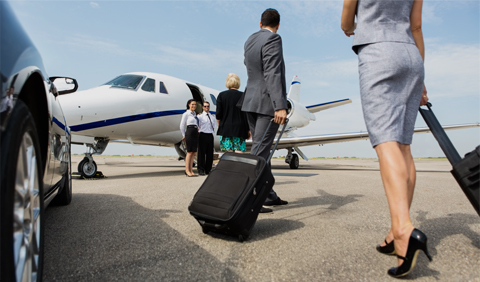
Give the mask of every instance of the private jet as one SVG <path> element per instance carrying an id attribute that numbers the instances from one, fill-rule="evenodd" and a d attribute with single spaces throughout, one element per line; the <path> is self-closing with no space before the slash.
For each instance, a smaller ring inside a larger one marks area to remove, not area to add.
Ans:
<path id="1" fill-rule="evenodd" d="M 87 145 L 87 151 L 84 159 L 78 164 L 78 170 L 85 178 L 94 177 L 97 171 L 97 166 L 92 156 L 102 154 L 110 142 L 125 143 L 136 145 L 149 145 L 169 147 L 174 147 L 180 159 L 185 158 L 186 152 L 182 142 L 182 135 L 179 128 L 181 117 L 186 108 L 186 101 L 193 98 L 201 105 L 205 100 L 211 104 L 210 113 L 214 115 L 216 110 L 216 98 L 220 91 L 194 83 L 166 75 L 146 72 L 134 72 L 121 75 L 98 87 L 66 95 L 61 95 L 60 102 L 64 110 L 67 123 L 71 129 L 72 144 Z M 299 165 L 299 156 L 308 161 L 299 147 L 340 142 L 368 139 L 368 132 L 325 135 L 318 135 L 298 137 L 293 132 L 298 129 L 306 126 L 312 121 L 316 121 L 315 113 L 335 107 L 341 106 L 353 102 L 348 98 L 340 100 L 306 106 L 300 103 L 300 90 L 301 82 L 298 77 L 294 75 L 288 95 L 288 116 L 289 122 L 276 150 L 287 149 L 285 161 L 292 169 L 297 169 Z M 457 129 L 478 126 L 478 123 L 443 127 L 447 129 Z M 219 139 L 217 135 L 214 142 L 215 148 L 219 152 Z M 429 132 L 428 128 L 415 129 L 416 133 Z M 202 108 L 197 106 L 197 112 L 201 114 Z M 251 147 L 251 140 L 247 140 L 247 147 Z"/>

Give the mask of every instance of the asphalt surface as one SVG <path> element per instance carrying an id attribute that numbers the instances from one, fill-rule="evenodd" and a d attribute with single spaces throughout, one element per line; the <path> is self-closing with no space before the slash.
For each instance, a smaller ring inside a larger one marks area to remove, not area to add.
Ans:
<path id="1" fill-rule="evenodd" d="M 221 235 L 203 234 L 199 225 L 188 212 L 187 207 L 205 177 L 187 178 L 184 174 L 184 163 L 173 158 L 139 157 L 113 157 L 95 156 L 98 167 L 108 178 L 95 180 L 73 180 L 73 201 L 69 206 L 61 207 L 50 206 L 46 211 L 44 281 L 396 281 L 387 275 L 387 270 L 396 265 L 396 257 L 379 254 L 374 247 L 384 239 L 389 229 L 389 214 L 376 160 L 321 160 L 301 161 L 300 169 L 292 170 L 281 160 L 272 160 L 273 170 L 276 181 L 274 188 L 282 199 L 289 201 L 288 205 L 274 208 L 274 213 L 260 215 L 249 240 L 241 243 L 234 238 Z M 429 262 L 424 253 L 419 254 L 416 267 L 405 280 L 428 281 L 480 281 L 480 219 L 449 172 L 450 166 L 447 161 L 417 160 L 417 186 L 411 210 L 413 224 L 428 236 L 428 246 L 434 262 Z M 72 167 L 76 168 L 82 157 L 73 157 Z"/>

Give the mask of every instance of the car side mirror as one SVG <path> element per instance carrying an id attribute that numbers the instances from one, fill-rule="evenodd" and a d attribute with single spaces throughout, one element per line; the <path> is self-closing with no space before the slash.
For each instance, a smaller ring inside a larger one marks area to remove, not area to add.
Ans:
<path id="1" fill-rule="evenodd" d="M 55 86 L 59 95 L 69 94 L 75 92 L 78 88 L 78 84 L 76 80 L 76 79 L 71 78 L 67 77 L 50 77 L 49 79 Z"/>

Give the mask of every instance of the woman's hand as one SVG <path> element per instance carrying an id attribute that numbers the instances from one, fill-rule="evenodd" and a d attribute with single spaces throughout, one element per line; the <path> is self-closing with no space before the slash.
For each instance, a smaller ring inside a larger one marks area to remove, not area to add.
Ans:
<path id="1" fill-rule="evenodd" d="M 426 105 L 429 100 L 429 98 L 427 96 L 427 91 L 425 86 L 424 84 L 423 89 L 422 96 L 420 104 L 420 106 L 422 106 Z"/>
<path id="2" fill-rule="evenodd" d="M 352 28 L 351 28 L 348 30 L 344 30 L 345 35 L 348 37 L 351 37 L 349 36 L 355 35 L 354 30 L 356 29 L 357 23 L 354 23 Z"/>
<path id="3" fill-rule="evenodd" d="M 183 137 L 182 140 L 183 142 L 185 139 L 185 137 Z"/>
<path id="4" fill-rule="evenodd" d="M 248 133 L 248 137 L 247 140 L 251 139 L 252 135 L 251 137 L 251 132 L 249 129 Z"/>

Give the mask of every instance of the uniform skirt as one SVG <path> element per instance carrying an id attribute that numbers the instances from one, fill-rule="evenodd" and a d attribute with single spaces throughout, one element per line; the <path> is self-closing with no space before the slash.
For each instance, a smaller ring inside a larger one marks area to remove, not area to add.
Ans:
<path id="1" fill-rule="evenodd" d="M 424 65 L 418 48 L 413 44 L 390 42 L 381 42 L 358 47 L 360 91 L 363 112 L 372 147 L 388 141 L 396 141 L 401 144 L 411 144 L 413 136 L 415 123 L 423 89 L 424 77 Z"/>
<path id="2" fill-rule="evenodd" d="M 198 144 L 198 137 L 199 135 L 197 127 L 193 126 L 188 126 L 185 134 L 185 138 L 186 148 L 187 152 L 197 152 Z"/>

